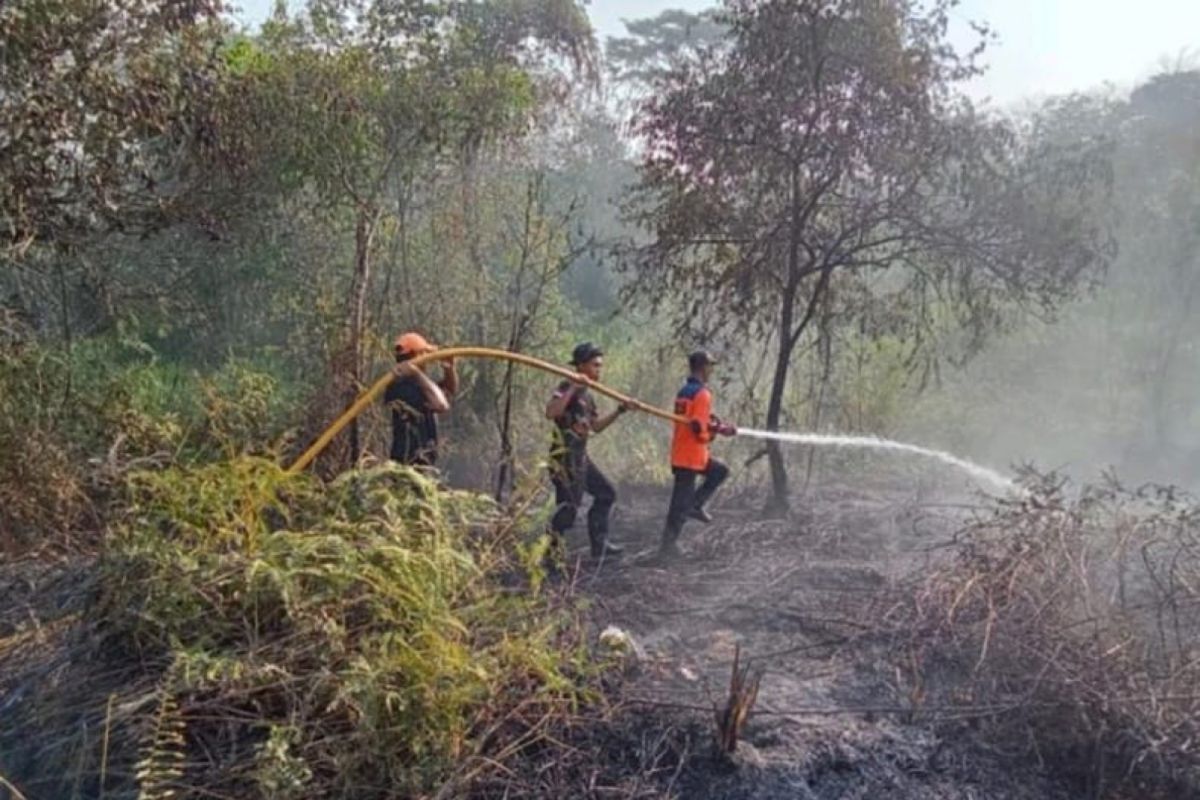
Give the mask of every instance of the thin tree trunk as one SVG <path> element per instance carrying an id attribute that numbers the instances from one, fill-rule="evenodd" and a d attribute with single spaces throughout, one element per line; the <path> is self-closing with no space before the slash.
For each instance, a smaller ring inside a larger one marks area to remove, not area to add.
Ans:
<path id="1" fill-rule="evenodd" d="M 793 163 L 791 173 L 791 221 L 787 254 L 787 279 L 781 300 L 779 345 L 773 377 L 766 421 L 767 430 L 779 431 L 783 402 L 792 352 L 799 337 L 792 336 L 796 296 L 799 289 L 801 216 L 799 165 Z M 781 516 L 786 514 L 789 508 L 788 478 L 785 461 L 780 443 L 770 440 L 767 444 L 772 490 L 765 512 L 769 516 Z"/>
<path id="2" fill-rule="evenodd" d="M 823 267 L 807 303 L 805 314 L 793 327 L 795 300 L 799 290 L 799 281 L 790 281 L 783 291 L 781 315 L 781 333 L 766 422 L 768 430 L 778 431 L 782 416 L 782 402 L 792 356 L 803 334 L 806 330 L 828 289 L 834 267 L 827 265 Z M 771 468 L 773 493 L 764 512 L 769 516 L 785 514 L 789 508 L 788 478 L 781 450 L 777 442 L 768 442 L 767 451 Z"/>
<path id="3" fill-rule="evenodd" d="M 780 429 L 784 396 L 793 346 L 791 334 L 793 324 L 795 289 L 790 283 L 782 302 L 779 346 L 774 369 L 766 419 L 767 430 L 776 431 Z M 768 516 L 785 515 L 789 507 L 788 477 L 781 445 L 776 441 L 768 441 L 767 447 L 772 486 L 772 493 L 765 510 Z"/>
<path id="4" fill-rule="evenodd" d="M 535 205 L 541 196 L 542 179 L 539 173 L 526 185 L 526 202 L 524 207 L 520 256 L 513 295 L 513 314 L 508 345 L 509 352 L 519 352 L 523 344 L 523 340 L 539 310 L 543 291 L 547 282 L 544 272 L 531 302 L 527 304 L 524 299 L 525 292 L 524 281 L 530 262 L 534 245 L 531 240 Z M 500 424 L 500 440 L 501 448 L 495 496 L 498 503 L 503 501 L 505 489 L 511 489 L 515 461 L 512 437 L 512 411 L 514 391 L 514 362 L 508 362 L 502 384 L 504 400 Z"/>
<path id="5" fill-rule="evenodd" d="M 405 189 L 405 199 L 398 210 L 398 234 L 400 238 L 400 259 L 405 302 L 404 310 L 408 318 L 413 318 L 414 300 L 414 291 L 410 255 L 409 224 L 409 210 L 412 198 L 411 193 L 413 188 L 409 187 Z"/>
<path id="6" fill-rule="evenodd" d="M 815 353 L 820 365 L 818 383 L 815 393 L 815 402 L 810 429 L 819 433 L 822 423 L 822 415 L 826 392 L 831 378 L 832 364 L 832 352 L 831 311 L 829 303 L 822 303 L 822 316 L 819 323 L 817 345 Z M 809 445 L 806 461 L 806 467 L 802 495 L 806 495 L 810 487 L 816 464 L 817 447 Z"/>
<path id="7" fill-rule="evenodd" d="M 347 323 L 347 352 L 349 361 L 345 369 L 346 395 L 347 404 L 357 397 L 363 381 L 364 344 L 366 321 L 366 300 L 371 274 L 370 253 L 378 221 L 378 214 L 372 209 L 360 208 L 357 214 L 355 233 L 355 260 Z M 358 419 L 354 419 L 350 426 L 350 463 L 357 463 L 362 451 Z"/>
<path id="8" fill-rule="evenodd" d="M 504 498 L 505 490 L 510 488 L 512 471 L 511 466 L 514 460 L 511 423 L 514 388 L 513 383 L 515 362 L 508 362 L 503 381 L 504 402 L 500 429 L 501 449 L 495 494 L 496 503 L 502 503 Z M 515 352 L 517 347 L 515 341 L 510 341 L 509 350 Z"/>

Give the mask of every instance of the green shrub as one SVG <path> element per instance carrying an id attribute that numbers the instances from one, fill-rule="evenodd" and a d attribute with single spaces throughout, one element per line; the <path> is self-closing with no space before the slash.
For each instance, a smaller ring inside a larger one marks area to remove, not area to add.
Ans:
<path id="1" fill-rule="evenodd" d="M 241 457 L 228 462 L 136 474 L 129 481 L 128 510 L 117 526 L 100 568 L 100 596 L 90 612 L 109 660 L 170 665 L 159 684 L 181 710 L 190 766 L 177 785 L 237 793 L 238 797 L 401 796 L 427 790 L 445 777 L 451 764 L 485 746 L 481 733 L 518 704 L 526 710 L 571 706 L 582 698 L 586 661 L 570 614 L 555 611 L 535 593 L 503 591 L 498 580 L 520 570 L 516 528 L 479 495 L 443 490 L 415 471 L 392 465 L 345 475 L 327 488 L 307 477 L 287 477 L 273 462 Z M 194 744 L 223 737 L 239 757 L 214 764 Z M 191 721 L 186 709 L 207 708 Z"/>
<path id="2" fill-rule="evenodd" d="M 277 450 L 296 411 L 295 391 L 276 376 L 277 366 L 233 358 L 206 374 L 158 359 L 152 350 L 119 340 L 97 339 L 77 343 L 70 352 L 31 344 L 0 346 L 0 551 L 18 552 L 98 528 L 110 490 L 129 468 L 177 461 L 194 463 L 244 453 L 266 454 Z"/>

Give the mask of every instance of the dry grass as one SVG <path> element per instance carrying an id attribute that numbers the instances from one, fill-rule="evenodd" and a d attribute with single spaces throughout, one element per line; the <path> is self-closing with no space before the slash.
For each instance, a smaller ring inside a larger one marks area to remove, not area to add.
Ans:
<path id="1" fill-rule="evenodd" d="M 761 668 L 741 665 L 741 657 L 740 646 L 736 646 L 731 669 L 730 682 L 727 697 L 723 708 L 715 708 L 715 743 L 719 752 L 732 755 L 737 749 L 739 738 L 748 720 L 756 702 L 763 675 Z"/>
<path id="2" fill-rule="evenodd" d="M 970 724 L 1014 757 L 1029 758 L 1078 782 L 1092 797 L 1180 797 L 1200 794 L 1200 628 L 1200 510 L 1174 490 L 1154 486 L 1131 492 L 1112 482 L 1069 500 L 1054 479 L 1042 478 L 1028 501 L 1005 505 L 960 533 L 952 545 L 952 557 L 923 577 L 891 624 L 901 642 L 898 675 L 916 715 L 924 708 L 945 724 L 970 717 Z"/>

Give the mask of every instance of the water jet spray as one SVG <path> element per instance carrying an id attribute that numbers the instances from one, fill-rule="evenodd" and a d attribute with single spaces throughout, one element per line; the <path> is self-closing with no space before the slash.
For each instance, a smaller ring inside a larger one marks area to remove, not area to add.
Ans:
<path id="1" fill-rule="evenodd" d="M 762 430 L 739 428 L 738 434 L 753 438 L 787 443 L 844 448 L 866 448 L 908 453 L 929 457 L 960 469 L 979 479 L 1010 492 L 1020 491 L 1020 487 L 1011 479 L 994 470 L 943 451 L 895 441 L 874 436 L 775 432 Z"/>

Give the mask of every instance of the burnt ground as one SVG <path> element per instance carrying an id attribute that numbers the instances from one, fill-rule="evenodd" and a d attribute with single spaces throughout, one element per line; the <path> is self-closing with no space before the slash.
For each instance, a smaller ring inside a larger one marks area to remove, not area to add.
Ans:
<path id="1" fill-rule="evenodd" d="M 626 490 L 614 517 L 614 538 L 630 550 L 620 562 L 597 564 L 583 557 L 583 532 L 572 533 L 576 570 L 568 590 L 583 601 L 594 634 L 612 624 L 630 633 L 642 653 L 611 686 L 613 701 L 600 713 L 587 712 L 561 736 L 561 746 L 530 755 L 524 770 L 506 770 L 501 781 L 467 790 L 471 797 L 679 798 L 683 800 L 843 800 L 881 798 L 900 800 L 1073 800 L 1081 797 L 1032 764 L 1004 755 L 974 730 L 969 717 L 953 722 L 924 706 L 915 712 L 896 649 L 892 611 L 925 565 L 945 556 L 941 547 L 984 500 L 967 496 L 948 498 L 912 481 L 866 483 L 860 476 L 808 492 L 789 521 L 759 521 L 757 501 L 726 493 L 713 504 L 714 524 L 688 523 L 680 544 L 689 557 L 669 569 L 642 563 L 638 557 L 656 548 L 667 501 L 667 488 Z M 79 607 L 52 608 L 56 597 L 79 598 L 69 587 L 86 582 L 86 564 L 71 562 L 41 567 L 27 564 L 0 571 L 0 596 L 8 596 L 0 634 L 12 644 L 12 621 L 25 617 L 59 621 L 33 627 L 28 635 L 45 642 L 30 665 L 6 658 L 5 668 L 56 674 L 64 669 L 70 654 L 56 628 L 73 620 Z M 760 694 L 733 760 L 715 754 L 713 705 L 725 703 L 735 651 L 744 663 L 763 671 Z M 7 706 L 21 699 L 18 691 L 0 701 L 0 724 Z"/>
<path id="2" fill-rule="evenodd" d="M 915 713 L 887 619 L 901 592 L 912 591 L 913 581 L 984 498 L 926 496 L 914 484 L 839 485 L 811 491 L 792 520 L 759 522 L 756 504 L 736 498 L 714 503 L 712 525 L 689 521 L 680 543 L 688 558 L 667 569 L 643 562 L 657 544 L 668 491 L 639 491 L 615 514 L 613 538 L 631 550 L 620 563 L 592 564 L 577 548 L 575 588 L 588 597 L 596 630 L 613 624 L 630 633 L 641 651 L 621 690 L 629 749 L 655 780 L 654 791 L 615 795 L 746 799 L 951 798 L 1005 800 L 1077 797 L 1033 765 L 1006 758 L 974 733 L 968 715 L 953 722 L 925 706 Z M 726 702 L 735 651 L 744 663 L 762 671 L 761 689 L 734 760 L 714 756 L 714 705 Z"/>

